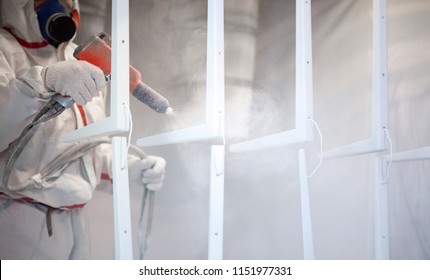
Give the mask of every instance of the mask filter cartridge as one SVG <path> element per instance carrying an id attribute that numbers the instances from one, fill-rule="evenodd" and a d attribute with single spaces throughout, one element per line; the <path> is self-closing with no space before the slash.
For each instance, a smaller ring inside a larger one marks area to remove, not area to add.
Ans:
<path id="1" fill-rule="evenodd" d="M 68 41 L 72 39 L 76 32 L 76 25 L 72 18 L 70 10 L 59 0 L 48 0 L 39 7 L 36 10 L 37 15 L 41 33 L 42 35 L 51 45 L 58 46 L 60 43 Z"/>

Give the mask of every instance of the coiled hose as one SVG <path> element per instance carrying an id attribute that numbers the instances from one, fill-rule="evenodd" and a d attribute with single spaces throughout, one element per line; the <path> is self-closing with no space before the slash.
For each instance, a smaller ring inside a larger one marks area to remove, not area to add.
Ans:
<path id="1" fill-rule="evenodd" d="M 9 178 L 12 171 L 17 160 L 27 144 L 35 133 L 34 127 L 41 123 L 45 122 L 59 115 L 74 103 L 66 104 L 57 102 L 56 98 L 52 98 L 38 113 L 30 124 L 25 127 L 19 137 L 11 144 L 5 164 L 4 173 L 2 180 L 2 186 L 4 190 L 13 192 L 22 191 L 28 188 L 32 182 L 31 178 L 24 184 L 19 187 L 9 188 Z M 90 150 L 104 143 L 111 143 L 107 138 L 100 140 L 95 140 L 84 143 L 74 147 L 62 154 L 44 168 L 40 173 L 40 178 L 46 182 L 57 179 L 60 175 L 62 170 L 64 170 L 74 161 L 80 158 Z M 148 189 L 145 184 L 144 188 L 138 228 L 139 259 L 143 259 L 148 250 L 150 240 L 155 200 L 155 192 Z M 134 153 L 142 159 L 148 157 L 142 150 L 132 144 L 130 147 Z M 147 208 L 148 213 L 144 215 Z M 145 216 L 147 218 L 145 224 Z"/>
<path id="2" fill-rule="evenodd" d="M 57 116 L 63 112 L 67 107 L 61 104 L 53 97 L 38 113 L 35 117 L 32 122 L 25 127 L 18 138 L 11 144 L 5 164 L 4 173 L 2 180 L 2 186 L 4 190 L 13 191 L 19 191 L 24 189 L 10 189 L 8 182 L 10 175 L 17 160 L 20 155 L 25 147 L 28 143 L 34 133 L 34 127 L 39 124 L 47 121 Z"/>

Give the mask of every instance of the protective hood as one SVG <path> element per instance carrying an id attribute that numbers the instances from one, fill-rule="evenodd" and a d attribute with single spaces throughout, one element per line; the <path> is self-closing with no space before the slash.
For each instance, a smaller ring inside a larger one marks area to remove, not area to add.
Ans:
<path id="1" fill-rule="evenodd" d="M 37 15 L 34 9 L 34 0 L 1 0 L 1 6 L 2 26 L 6 28 L 12 32 L 15 36 L 21 39 L 30 44 L 41 44 L 45 41 L 40 31 L 39 24 L 37 19 Z M 74 0 L 76 12 L 78 12 L 78 0 Z"/>

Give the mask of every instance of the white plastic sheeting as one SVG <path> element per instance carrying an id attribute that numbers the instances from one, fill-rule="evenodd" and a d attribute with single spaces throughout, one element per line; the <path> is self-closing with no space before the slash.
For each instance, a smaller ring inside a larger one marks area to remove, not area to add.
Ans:
<path id="1" fill-rule="evenodd" d="M 177 118 L 169 119 L 153 113 L 137 103 L 132 104 L 135 138 L 198 124 L 204 119 L 204 86 L 206 37 L 206 0 L 166 1 L 131 1 L 131 62 L 142 72 L 144 80 L 171 100 L 172 106 L 178 111 Z M 296 147 L 289 146 L 235 154 L 226 152 L 225 171 L 224 259 L 304 259 L 300 205 L 299 166 Z M 312 5 L 313 27 L 314 119 L 318 122 L 323 137 L 324 151 L 368 138 L 371 133 L 372 51 L 372 0 L 313 0 Z M 242 107 L 247 118 L 234 118 L 228 109 L 241 107 L 241 98 L 234 95 L 235 86 L 226 86 L 226 132 L 231 124 L 235 129 L 225 138 L 229 144 L 294 128 L 295 58 L 295 1 L 279 0 L 259 1 L 256 14 L 241 11 L 241 5 L 252 2 L 226 0 L 226 46 L 229 39 L 246 38 L 255 45 L 235 45 L 234 51 L 226 47 L 226 74 L 238 64 L 237 53 L 253 53 L 253 81 L 226 78 L 226 82 L 252 86 L 252 101 L 250 106 Z M 388 129 L 394 153 L 430 146 L 430 130 L 427 119 L 430 102 L 430 56 L 427 51 L 430 45 L 430 2 L 423 0 L 389 0 L 387 4 L 388 43 Z M 314 257 L 318 259 L 374 259 L 374 155 L 365 155 L 324 161 L 320 169 L 309 181 L 310 208 L 312 217 Z M 147 258 L 152 259 L 207 259 L 210 146 L 206 143 L 190 143 L 150 148 L 146 152 L 164 156 L 168 162 L 165 186 L 157 195 L 152 238 Z M 392 162 L 388 183 L 390 259 L 430 259 L 430 180 L 427 175 L 430 165 L 428 160 Z M 113 242 L 111 198 L 100 192 L 89 208 L 92 221 L 93 258 L 113 258 Z M 308 171 L 318 164 L 319 140 L 314 133 L 314 142 L 305 145 Z M 141 190 L 132 189 L 133 234 L 136 235 Z M 253 22 L 257 16 L 257 26 L 250 24 L 230 24 L 244 21 Z"/>

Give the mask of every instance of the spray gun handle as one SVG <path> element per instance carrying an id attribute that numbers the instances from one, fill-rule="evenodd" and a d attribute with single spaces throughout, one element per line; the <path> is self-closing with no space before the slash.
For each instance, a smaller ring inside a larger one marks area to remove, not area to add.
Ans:
<path id="1" fill-rule="evenodd" d="M 60 105 L 65 109 L 66 109 L 72 106 L 75 102 L 70 96 L 65 96 L 59 93 L 56 93 L 51 99 L 48 104 L 50 104 L 50 106 L 54 108 Z M 110 74 L 106 75 L 105 76 L 106 82 L 109 82 L 110 80 Z"/>
<path id="2" fill-rule="evenodd" d="M 75 103 L 73 99 L 69 96 L 64 96 L 59 93 L 57 93 L 52 97 L 51 101 L 54 102 L 58 103 L 65 108 L 69 108 L 71 106 Z"/>

